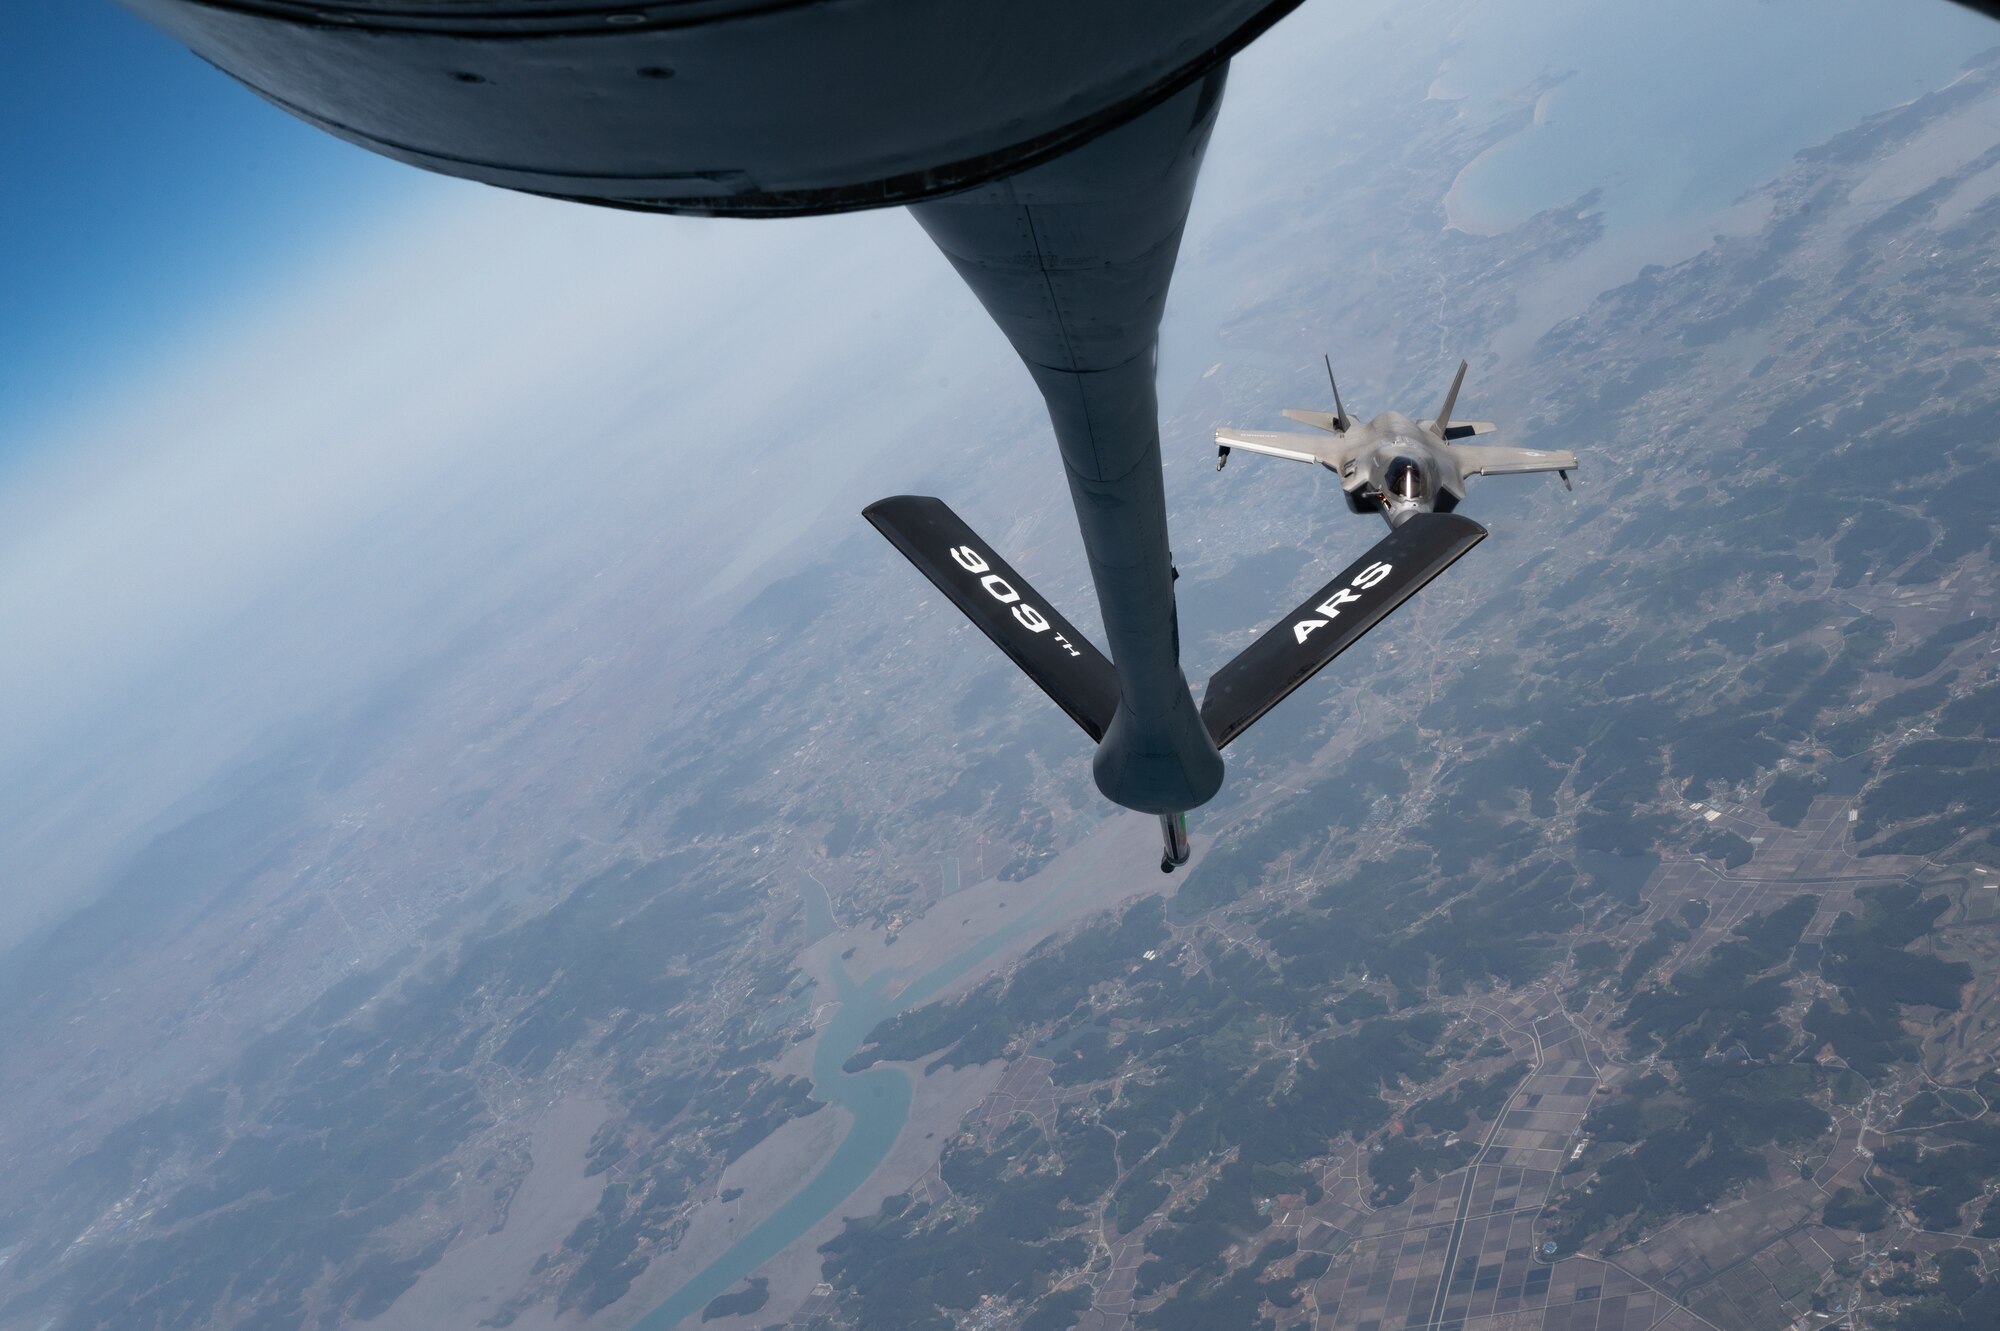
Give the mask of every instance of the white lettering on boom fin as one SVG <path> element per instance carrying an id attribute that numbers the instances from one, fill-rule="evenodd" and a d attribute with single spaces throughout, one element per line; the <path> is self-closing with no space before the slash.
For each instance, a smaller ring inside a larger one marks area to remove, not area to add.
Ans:
<path id="1" fill-rule="evenodd" d="M 1024 601 L 1020 592 L 1004 578 L 992 570 L 993 566 L 986 557 L 969 545 L 962 545 L 949 550 L 950 557 L 957 566 L 978 578 L 980 587 L 1002 605 L 1011 607 L 1013 619 L 1030 632 L 1038 634 L 1051 632 L 1052 624 L 1044 612 Z M 1053 639 L 1073 658 L 1082 654 L 1064 635 L 1057 633 Z"/>
<path id="2" fill-rule="evenodd" d="M 1315 613 L 1326 617 L 1298 621 L 1293 625 L 1296 643 L 1303 645 L 1311 634 L 1338 616 L 1342 607 L 1358 602 L 1362 599 L 1353 588 L 1372 589 L 1393 573 L 1393 566 L 1379 561 L 1370 565 L 1350 580 L 1349 587 L 1338 589 L 1324 601 L 1313 607 Z"/>

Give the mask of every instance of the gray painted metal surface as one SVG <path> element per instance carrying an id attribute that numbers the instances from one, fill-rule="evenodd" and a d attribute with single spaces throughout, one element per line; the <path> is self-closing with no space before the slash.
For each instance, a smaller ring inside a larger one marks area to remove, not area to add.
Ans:
<path id="1" fill-rule="evenodd" d="M 120 0 L 277 105 L 342 138 L 413 165 L 498 186 L 590 202 L 663 211 L 748 215 L 813 213 L 906 203 L 959 190 L 1052 158 L 1143 112 L 1227 60 L 1300 0 L 635 0 Z"/>
<path id="2" fill-rule="evenodd" d="M 1131 123 L 1056 161 L 971 191 L 911 209 L 1006 334 L 1048 403 L 1120 685 L 1120 705 L 1093 759 L 1093 775 L 1102 794 L 1125 807 L 1158 813 L 1181 812 L 1211 799 L 1223 780 L 1223 761 L 1203 725 L 1181 667 L 1158 433 L 1154 365 L 1159 325 L 1202 155 L 1220 103 L 1225 74 L 1219 69 Z"/>

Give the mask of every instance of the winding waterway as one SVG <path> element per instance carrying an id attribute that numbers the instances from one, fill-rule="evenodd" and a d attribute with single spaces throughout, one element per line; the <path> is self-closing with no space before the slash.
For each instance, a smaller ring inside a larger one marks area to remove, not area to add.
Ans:
<path id="1" fill-rule="evenodd" d="M 829 963 L 839 1008 L 818 1037 L 811 1072 L 815 1097 L 852 1114 L 853 1124 L 835 1151 L 803 1187 L 635 1325 L 634 1331 L 668 1331 L 736 1285 L 808 1232 L 861 1186 L 886 1158 L 909 1116 L 912 1093 L 910 1077 L 899 1069 L 879 1066 L 851 1074 L 841 1069 L 879 1023 L 934 996 L 1037 924 L 1043 905 L 1036 906 L 926 972 L 892 995 L 884 995 L 895 975 L 886 969 L 856 984 L 836 957 Z M 808 939 L 833 932 L 831 909 L 823 888 L 809 879 L 802 887 Z"/>

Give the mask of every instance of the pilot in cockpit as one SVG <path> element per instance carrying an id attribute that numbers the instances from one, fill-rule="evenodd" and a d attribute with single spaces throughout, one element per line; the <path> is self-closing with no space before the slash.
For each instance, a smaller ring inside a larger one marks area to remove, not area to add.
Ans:
<path id="1" fill-rule="evenodd" d="M 1406 456 L 1400 456 L 1391 461 L 1384 474 L 1384 486 L 1388 497 L 1408 502 L 1414 502 L 1422 498 L 1424 490 L 1422 470 L 1418 461 Z"/>

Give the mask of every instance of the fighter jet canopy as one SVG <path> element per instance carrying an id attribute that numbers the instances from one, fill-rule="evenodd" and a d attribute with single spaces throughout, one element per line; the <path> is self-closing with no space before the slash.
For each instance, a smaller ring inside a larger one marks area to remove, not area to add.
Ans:
<path id="1" fill-rule="evenodd" d="M 1397 456 L 1389 464 L 1384 473 L 1384 486 L 1392 496 L 1413 500 L 1421 497 L 1424 490 L 1423 469 L 1417 459 L 1407 456 Z"/>

